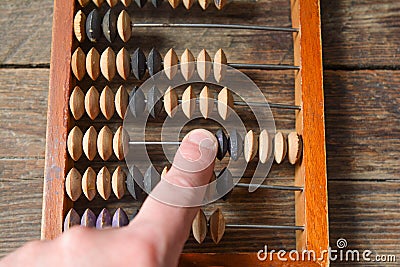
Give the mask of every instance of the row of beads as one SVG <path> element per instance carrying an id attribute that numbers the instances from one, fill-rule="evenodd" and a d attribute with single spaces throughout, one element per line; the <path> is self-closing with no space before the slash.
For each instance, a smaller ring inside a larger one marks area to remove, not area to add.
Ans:
<path id="1" fill-rule="evenodd" d="M 132 0 L 106 0 L 106 1 L 110 7 L 113 7 L 117 5 L 119 1 L 126 7 L 127 7 L 131 4 Z M 227 2 L 226 0 L 214 0 L 214 3 L 217 9 L 220 10 L 224 7 Z M 211 0 L 198 0 L 199 5 L 201 6 L 204 11 L 212 2 Z M 186 9 L 190 9 L 194 3 L 194 0 L 184 0 L 182 1 Z M 177 8 L 180 3 L 180 0 L 168 0 L 169 3 L 174 9 Z M 138 7 L 143 8 L 144 6 L 147 2 L 147 0 L 135 0 L 134 2 L 136 3 Z M 157 8 L 158 7 L 162 4 L 163 0 L 151 0 L 152 5 Z M 83 7 L 87 6 L 90 2 L 90 0 L 78 0 L 78 3 Z M 105 0 L 92 0 L 92 1 L 97 7 L 101 7 Z"/>

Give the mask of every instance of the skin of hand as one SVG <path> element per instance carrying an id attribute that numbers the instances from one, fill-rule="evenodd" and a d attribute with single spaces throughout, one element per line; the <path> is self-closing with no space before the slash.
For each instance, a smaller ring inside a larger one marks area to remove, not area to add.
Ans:
<path id="1" fill-rule="evenodd" d="M 7 256 L 0 261 L 0 266 L 56 266 L 60 267 L 69 266 L 138 266 L 142 267 L 163 266 L 168 267 L 177 266 L 180 254 L 189 235 L 192 221 L 200 207 L 191 207 L 187 208 L 168 205 L 158 201 L 151 197 L 148 197 L 136 217 L 128 226 L 117 229 L 109 229 L 99 230 L 78 226 L 73 227 L 54 240 L 50 241 L 32 241 Z M 213 173 L 215 157 L 217 150 L 217 141 L 213 134 L 205 130 L 199 129 L 191 132 L 185 136 L 179 148 L 173 164 L 164 179 L 173 184 L 184 187 L 194 187 L 204 185 L 208 183 Z M 181 164 L 184 159 L 192 163 L 199 160 L 209 163 L 206 167 L 196 172 L 187 172 L 174 166 L 177 160 Z"/>

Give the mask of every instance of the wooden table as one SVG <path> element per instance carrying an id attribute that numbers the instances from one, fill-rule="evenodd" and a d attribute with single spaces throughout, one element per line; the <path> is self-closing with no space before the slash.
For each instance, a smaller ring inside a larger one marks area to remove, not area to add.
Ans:
<path id="1" fill-rule="evenodd" d="M 346 238 L 350 249 L 371 250 L 378 254 L 395 254 L 400 262 L 400 161 L 399 157 L 400 145 L 400 22 L 399 18 L 400 2 L 385 0 L 378 1 L 368 0 L 357 1 L 347 0 L 321 0 L 324 55 L 324 83 L 325 91 L 330 235 L 331 246 L 335 248 L 337 238 Z M 27 1 L 1 0 L 0 7 L 1 38 L 0 43 L 0 131 L 2 138 L 0 152 L 0 257 L 30 240 L 39 238 L 40 232 L 47 100 L 52 16 L 52 0 Z"/>

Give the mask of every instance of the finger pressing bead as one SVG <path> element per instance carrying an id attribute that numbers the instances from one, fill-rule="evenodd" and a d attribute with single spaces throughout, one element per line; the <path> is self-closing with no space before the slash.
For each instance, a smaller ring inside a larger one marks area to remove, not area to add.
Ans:
<path id="1" fill-rule="evenodd" d="M 118 208 L 115 212 L 112 219 L 112 227 L 121 227 L 125 226 L 129 224 L 129 220 L 127 215 L 123 209 L 122 208 Z"/>
<path id="2" fill-rule="evenodd" d="M 90 201 L 95 197 L 97 191 L 96 188 L 96 176 L 97 178 L 95 171 L 90 167 L 88 167 L 83 175 L 82 180 L 82 190 L 87 199 Z"/>
<path id="3" fill-rule="evenodd" d="M 164 104 L 165 110 L 169 117 L 174 117 L 178 107 L 178 96 L 175 90 L 170 86 L 169 86 L 164 95 Z"/>
<path id="4" fill-rule="evenodd" d="M 153 49 L 149 52 L 147 59 L 147 64 L 149 72 L 149 75 L 152 76 L 156 74 L 162 70 L 163 68 L 163 60 L 161 54 L 155 48 L 151 48 Z"/>
<path id="5" fill-rule="evenodd" d="M 207 234 L 207 220 L 205 215 L 202 209 L 199 209 L 193 221 L 192 226 L 192 231 L 193 235 L 197 242 L 201 244 L 204 240 Z"/>
<path id="6" fill-rule="evenodd" d="M 108 81 L 111 81 L 114 77 L 116 73 L 116 57 L 114 51 L 109 47 L 103 51 L 103 52 L 100 58 L 100 68 L 103 75 Z"/>
<path id="7" fill-rule="evenodd" d="M 123 167 L 118 166 L 114 171 L 112 177 L 112 189 L 115 195 L 118 199 L 120 199 L 124 196 L 126 187 L 126 175 L 122 168 Z"/>
<path id="8" fill-rule="evenodd" d="M 111 226 L 111 216 L 109 212 L 106 208 L 103 208 L 98 217 L 97 216 L 96 224 L 96 228 L 99 229 L 103 229 Z"/>
<path id="9" fill-rule="evenodd" d="M 85 107 L 84 100 L 85 96 L 80 87 L 76 86 L 72 92 L 70 96 L 69 102 L 69 106 L 72 114 L 75 120 L 79 120 L 83 115 L 85 111 Z"/>
<path id="10" fill-rule="evenodd" d="M 145 96 L 143 92 L 140 88 L 136 87 L 131 91 L 129 103 L 129 107 L 131 112 L 134 117 L 140 117 L 143 113 L 145 109 L 146 105 L 146 101 Z"/>
<path id="11" fill-rule="evenodd" d="M 74 33 L 76 37 L 76 38 L 79 42 L 83 42 L 85 38 L 85 30 L 86 16 L 80 9 L 76 14 L 74 18 Z"/>
<path id="12" fill-rule="evenodd" d="M 110 129 L 106 126 L 104 126 L 100 131 L 97 140 L 97 149 L 100 156 L 104 161 L 106 161 L 111 157 L 113 149 L 112 146 L 113 139 L 113 135 Z"/>
<path id="13" fill-rule="evenodd" d="M 233 96 L 230 90 L 226 87 L 224 87 L 220 92 L 218 95 L 218 103 L 217 108 L 218 106 L 218 111 L 220 115 L 223 120 L 227 120 L 230 115 L 231 114 L 234 107 L 234 103 Z"/>
<path id="14" fill-rule="evenodd" d="M 93 9 L 88 15 L 86 21 L 86 35 L 91 42 L 97 42 L 100 40 L 101 34 L 101 18 L 99 13 L 97 9 Z"/>
<path id="15" fill-rule="evenodd" d="M 131 20 L 129 14 L 124 10 L 118 15 L 117 26 L 118 32 L 120 37 L 123 42 L 127 42 L 130 38 L 132 33 L 131 24 Z"/>
<path id="16" fill-rule="evenodd" d="M 200 94 L 199 101 L 199 106 L 201 114 L 202 114 L 205 119 L 209 118 L 210 114 L 212 113 L 214 102 L 214 100 L 210 90 L 208 87 L 209 86 L 204 86 Z"/>
<path id="17" fill-rule="evenodd" d="M 262 130 L 259 137 L 259 158 L 260 162 L 264 164 L 265 163 L 267 162 L 270 156 L 272 149 L 272 141 L 270 136 L 267 130 Z"/>
<path id="18" fill-rule="evenodd" d="M 70 132 L 68 136 L 67 143 L 67 145 L 68 151 L 72 159 L 75 161 L 79 160 L 82 154 L 82 144 L 83 134 L 79 127 L 75 126 Z"/>
<path id="19" fill-rule="evenodd" d="M 86 73 L 86 56 L 82 49 L 79 47 L 78 47 L 73 54 L 71 60 L 71 67 L 74 74 L 76 78 L 80 81 L 82 80 Z"/>
<path id="20" fill-rule="evenodd" d="M 164 70 L 166 75 L 168 79 L 172 80 L 175 76 L 177 72 L 178 68 L 178 57 L 175 51 L 171 48 L 166 54 L 164 57 Z"/>
<path id="21" fill-rule="evenodd" d="M 100 55 L 96 49 L 95 48 L 91 48 L 88 53 L 86 59 L 86 67 L 88 75 L 92 80 L 96 80 L 99 77 L 100 73 Z"/>
<path id="22" fill-rule="evenodd" d="M 221 49 L 219 49 L 216 53 L 214 57 L 213 69 L 214 73 L 214 77 L 217 82 L 221 82 L 225 76 L 226 75 L 227 67 L 227 59 L 225 54 L 223 50 Z"/>
<path id="23" fill-rule="evenodd" d="M 274 143 L 275 160 L 278 164 L 282 163 L 286 155 L 287 151 L 287 144 L 286 137 L 282 132 L 278 132 L 275 134 Z"/>
<path id="24" fill-rule="evenodd" d="M 132 72 L 136 79 L 141 80 L 142 80 L 145 74 L 147 69 L 146 66 L 146 58 L 143 52 L 140 48 L 137 48 L 131 56 L 131 66 Z"/>
<path id="25" fill-rule="evenodd" d="M 223 130 L 221 129 L 219 129 L 216 133 L 215 135 L 217 139 L 218 143 L 217 159 L 222 160 L 225 156 L 227 152 L 228 148 L 228 141 L 226 136 Z"/>
<path id="26" fill-rule="evenodd" d="M 129 96 L 127 92 L 127 91 L 123 85 L 121 85 L 117 91 L 115 95 L 115 108 L 120 118 L 124 119 L 125 117 L 126 112 L 129 100 Z"/>
<path id="27" fill-rule="evenodd" d="M 81 221 L 81 225 L 87 227 L 95 227 L 96 225 L 96 217 L 92 210 L 88 208 L 89 209 L 86 209 L 82 216 Z"/>
<path id="28" fill-rule="evenodd" d="M 97 89 L 93 86 L 88 90 L 88 91 L 85 96 L 85 108 L 86 112 L 91 119 L 93 120 L 97 117 L 100 112 L 99 99 L 100 97 Z"/>
<path id="29" fill-rule="evenodd" d="M 123 47 L 117 54 L 116 59 L 116 66 L 118 74 L 125 80 L 127 80 L 129 77 L 131 69 L 130 68 L 130 56 L 128 50 Z"/>
<path id="30" fill-rule="evenodd" d="M 241 155 L 243 151 L 243 140 L 239 133 L 235 130 L 232 130 L 229 135 L 228 142 L 228 149 L 230 156 L 231 159 L 235 161 L 238 160 Z"/>
<path id="31" fill-rule="evenodd" d="M 83 150 L 88 160 L 92 161 L 95 157 L 97 153 L 97 132 L 93 126 L 90 126 L 83 136 Z"/>
<path id="32" fill-rule="evenodd" d="M 212 65 L 211 59 L 208 53 L 205 49 L 202 49 L 197 58 L 197 71 L 200 78 L 205 82 L 210 74 Z"/>
<path id="33" fill-rule="evenodd" d="M 105 37 L 110 43 L 114 42 L 115 39 L 117 35 L 117 16 L 113 9 L 110 8 L 105 14 L 103 18 L 102 29 L 103 29 L 103 33 Z"/>
<path id="34" fill-rule="evenodd" d="M 72 208 L 71 208 L 67 214 L 64 220 L 64 231 L 66 231 L 68 230 L 75 225 L 79 225 L 80 223 L 80 218 L 77 212 Z"/>
<path id="35" fill-rule="evenodd" d="M 129 137 L 128 133 L 124 130 L 122 126 L 120 126 L 114 135 L 113 142 L 113 147 L 114 153 L 119 160 L 123 160 L 128 153 L 129 145 Z"/>
<path id="36" fill-rule="evenodd" d="M 163 104 L 161 100 L 162 96 L 161 92 L 159 90 L 156 86 L 154 86 L 149 90 L 147 100 L 147 107 L 150 114 L 153 118 L 158 118 L 161 113 L 163 108 Z"/>
<path id="37" fill-rule="evenodd" d="M 254 158 L 257 153 L 258 148 L 258 144 L 257 139 L 254 132 L 251 130 L 246 134 L 244 142 L 244 154 L 246 162 L 249 162 Z"/>
<path id="38" fill-rule="evenodd" d="M 225 219 L 220 208 L 217 208 L 212 214 L 210 217 L 209 223 L 210 231 L 211 236 L 215 244 L 218 244 L 222 238 L 224 234 L 225 230 Z"/>
<path id="39" fill-rule="evenodd" d="M 111 194 L 111 176 L 109 171 L 106 167 L 102 167 L 98 173 L 97 175 L 96 186 L 100 196 L 105 200 L 108 200 Z"/>
<path id="40" fill-rule="evenodd" d="M 291 164 L 295 164 L 300 160 L 302 152 L 302 139 L 300 135 L 299 135 L 295 132 L 291 132 L 288 136 L 288 159 Z"/>
<path id="41" fill-rule="evenodd" d="M 187 49 L 186 48 L 181 57 L 180 66 L 182 75 L 187 82 L 193 75 L 195 70 L 195 59 L 193 55 L 190 50 Z"/>
<path id="42" fill-rule="evenodd" d="M 114 101 L 114 94 L 111 89 L 107 86 L 105 86 L 100 96 L 100 109 L 107 120 L 110 120 L 114 114 L 115 110 Z"/>
<path id="43" fill-rule="evenodd" d="M 68 195 L 72 201 L 76 201 L 80 196 L 82 192 L 82 187 L 81 185 L 82 181 L 82 177 L 78 170 L 74 168 L 72 168 L 68 173 L 65 182 L 66 191 Z"/>
<path id="44" fill-rule="evenodd" d="M 196 102 L 195 94 L 194 94 L 192 86 L 190 84 L 184 92 L 182 96 L 182 108 L 183 112 L 189 120 L 192 117 L 195 110 Z"/>

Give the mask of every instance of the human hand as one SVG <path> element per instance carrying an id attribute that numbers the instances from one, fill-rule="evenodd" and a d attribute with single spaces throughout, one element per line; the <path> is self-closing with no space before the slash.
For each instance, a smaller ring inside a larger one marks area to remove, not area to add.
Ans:
<path id="1" fill-rule="evenodd" d="M 134 220 L 126 228 L 98 230 L 79 226 L 73 227 L 56 239 L 51 241 L 36 241 L 30 242 L 4 258 L 0 262 L 0 266 L 56 266 L 60 267 L 69 266 L 138 266 L 142 267 L 163 266 L 169 267 L 177 266 L 180 254 L 189 235 L 192 222 L 199 208 L 187 208 L 171 206 L 158 201 L 151 197 L 148 197 Z M 186 187 L 195 187 L 207 184 L 211 178 L 214 168 L 214 162 L 217 151 L 217 141 L 212 133 L 205 130 L 200 129 L 190 132 L 183 140 L 174 159 L 172 167 L 164 178 L 168 183 Z M 205 166 L 196 172 L 188 172 L 179 167 L 188 164 Z M 159 183 L 154 190 L 160 190 L 163 185 Z"/>

